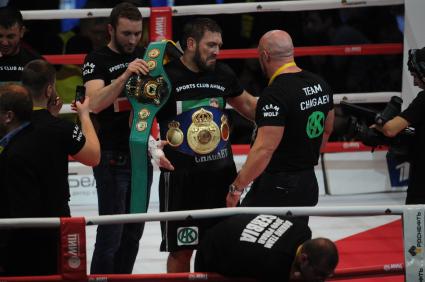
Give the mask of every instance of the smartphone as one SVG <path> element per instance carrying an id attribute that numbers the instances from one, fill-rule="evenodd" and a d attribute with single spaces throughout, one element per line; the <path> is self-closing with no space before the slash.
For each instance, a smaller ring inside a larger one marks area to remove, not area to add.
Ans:
<path id="1" fill-rule="evenodd" d="M 86 90 L 85 86 L 80 85 L 76 86 L 75 101 L 75 102 L 80 101 L 82 103 L 84 102 L 85 96 L 85 90 Z"/>

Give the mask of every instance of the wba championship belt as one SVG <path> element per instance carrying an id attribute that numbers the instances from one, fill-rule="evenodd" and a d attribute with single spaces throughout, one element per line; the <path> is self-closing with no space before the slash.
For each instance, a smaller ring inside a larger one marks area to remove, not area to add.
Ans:
<path id="1" fill-rule="evenodd" d="M 170 90 L 170 82 L 163 68 L 164 63 L 172 57 L 177 58 L 181 56 L 181 52 L 177 48 L 172 41 L 150 42 L 143 59 L 148 63 L 149 75 L 145 76 L 132 75 L 126 83 L 125 92 L 131 105 L 133 114 L 130 138 L 130 146 L 132 173 L 131 184 L 131 192 L 130 213 L 143 213 L 147 211 L 147 206 L 149 201 L 148 196 L 148 141 L 153 121 L 156 114 L 169 98 Z"/>
<path id="2" fill-rule="evenodd" d="M 177 115 L 173 120 L 166 122 L 162 122 L 160 127 L 161 135 L 166 137 L 168 144 L 175 149 L 183 153 L 194 156 L 195 155 L 205 155 L 215 151 L 219 151 L 227 147 L 227 142 L 229 138 L 229 126 L 227 116 L 219 108 L 208 106 L 204 106 L 197 108 L 195 108 Z"/>

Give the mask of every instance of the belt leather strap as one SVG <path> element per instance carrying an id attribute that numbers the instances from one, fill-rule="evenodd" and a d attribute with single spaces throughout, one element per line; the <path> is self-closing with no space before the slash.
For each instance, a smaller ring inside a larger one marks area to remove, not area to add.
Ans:
<path id="1" fill-rule="evenodd" d="M 170 95 L 171 84 L 163 67 L 165 61 L 182 55 L 172 41 L 151 42 L 144 55 L 144 59 L 147 63 L 150 70 L 148 76 L 142 76 L 134 75 L 130 77 L 125 86 L 125 93 L 128 98 L 132 108 L 132 123 L 129 143 L 130 148 L 132 172 L 131 181 L 131 192 L 130 213 L 145 213 L 149 202 L 148 195 L 148 160 L 148 143 L 152 125 L 155 115 L 166 102 Z"/>

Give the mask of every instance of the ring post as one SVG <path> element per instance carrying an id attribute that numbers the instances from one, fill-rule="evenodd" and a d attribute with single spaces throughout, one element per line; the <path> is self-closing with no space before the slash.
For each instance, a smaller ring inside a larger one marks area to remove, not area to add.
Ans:
<path id="1" fill-rule="evenodd" d="M 425 281 L 424 272 L 424 243 L 425 237 L 424 235 L 425 205 L 413 205 L 408 207 L 403 212 L 403 222 L 404 244 L 405 270 L 406 268 L 405 281 Z"/>

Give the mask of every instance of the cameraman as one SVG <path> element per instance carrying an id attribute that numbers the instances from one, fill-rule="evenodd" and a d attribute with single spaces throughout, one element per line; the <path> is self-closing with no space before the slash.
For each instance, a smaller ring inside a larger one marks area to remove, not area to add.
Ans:
<path id="1" fill-rule="evenodd" d="M 415 127 L 415 135 L 409 151 L 410 161 L 410 166 L 409 183 L 407 193 L 406 204 L 425 204 L 425 151 L 423 147 L 425 143 L 425 83 L 425 47 L 421 49 L 413 49 L 409 50 L 408 68 L 414 80 L 414 85 L 422 89 L 406 110 L 405 110 L 384 124 L 382 127 L 376 126 L 376 128 L 388 137 L 394 137 L 403 130 L 409 126 Z"/>

